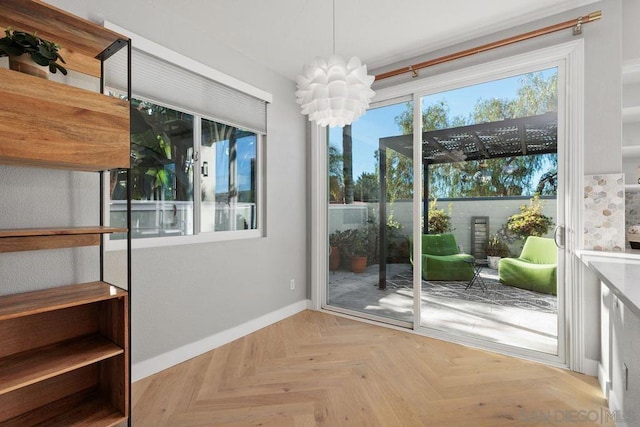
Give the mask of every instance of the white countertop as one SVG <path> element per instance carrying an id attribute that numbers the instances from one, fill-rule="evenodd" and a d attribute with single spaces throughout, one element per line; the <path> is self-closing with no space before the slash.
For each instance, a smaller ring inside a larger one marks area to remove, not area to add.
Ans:
<path id="1" fill-rule="evenodd" d="M 593 269 L 599 277 L 623 303 L 627 307 L 637 316 L 640 317 L 640 256 L 636 253 L 631 254 L 621 253 L 612 256 L 611 253 L 603 253 L 582 251 L 580 257 L 584 263 Z"/>

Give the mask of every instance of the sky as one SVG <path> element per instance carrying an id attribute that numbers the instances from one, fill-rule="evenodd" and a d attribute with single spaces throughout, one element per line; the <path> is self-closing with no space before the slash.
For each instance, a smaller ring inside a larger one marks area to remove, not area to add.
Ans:
<path id="1" fill-rule="evenodd" d="M 374 156 L 375 151 L 378 147 L 379 138 L 398 135 L 402 133 L 395 121 L 396 117 L 406 110 L 406 102 L 401 103 L 370 110 L 352 124 L 353 153 L 353 175 L 355 180 L 364 172 L 374 172 L 376 162 Z M 430 95 L 423 98 L 423 107 L 445 99 L 450 109 L 449 117 L 462 116 L 467 116 L 471 113 L 478 99 L 508 98 L 509 99 L 516 98 L 522 75 L 502 79 Z M 342 128 L 335 127 L 329 129 L 329 142 L 342 151 Z M 541 71 L 546 78 L 557 69 L 553 69 Z"/>

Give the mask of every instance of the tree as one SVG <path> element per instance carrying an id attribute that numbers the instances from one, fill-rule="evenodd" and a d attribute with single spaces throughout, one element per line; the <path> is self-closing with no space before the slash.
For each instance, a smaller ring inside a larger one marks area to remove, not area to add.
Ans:
<path id="1" fill-rule="evenodd" d="M 386 180 L 387 198 L 392 204 L 395 200 L 404 199 L 411 199 L 413 196 L 413 159 L 403 155 L 391 149 L 386 149 Z M 445 129 L 457 125 L 464 122 L 464 118 L 456 116 L 452 120 L 449 116 L 450 110 L 446 100 L 441 100 L 436 103 L 429 106 L 425 109 L 422 115 L 422 126 L 424 130 L 430 130 Z M 413 103 L 407 102 L 405 110 L 395 119 L 396 123 L 404 135 L 409 135 L 413 133 Z M 377 158 L 379 159 L 379 153 L 376 153 Z"/>
<path id="2" fill-rule="evenodd" d="M 329 192 L 330 201 L 336 202 L 337 201 L 343 201 L 343 193 L 342 189 L 343 183 L 343 159 L 342 154 L 337 147 L 333 145 L 329 145 L 328 150 L 328 156 Z"/>
<path id="3" fill-rule="evenodd" d="M 379 177 L 377 173 L 371 173 L 363 172 L 358 178 L 354 187 L 354 201 L 371 202 L 379 201 L 379 194 L 380 188 L 379 181 Z"/>
<path id="4" fill-rule="evenodd" d="M 431 194 L 441 198 L 470 196 L 521 195 L 524 191 L 538 188 L 542 194 L 555 194 L 557 187 L 557 154 L 545 154 L 543 155 L 517 156 L 512 157 L 431 165 L 429 169 L 429 188 Z M 550 111 L 557 111 L 557 72 L 546 78 L 541 72 L 523 75 L 515 99 L 502 98 L 478 99 L 471 115 L 467 118 L 460 116 L 449 118 L 450 109 L 446 100 L 442 99 L 426 107 L 422 115 L 423 131 L 443 129 L 478 123 L 497 121 L 540 114 Z M 396 122 L 404 134 L 413 133 L 413 104 L 407 104 L 406 110 L 397 117 Z M 536 183 L 534 179 L 544 168 L 548 172 Z"/>
<path id="5" fill-rule="evenodd" d="M 351 124 L 343 126 L 343 172 L 344 194 L 344 204 L 352 204 L 354 201 L 354 192 L 353 173 L 352 166 L 353 162 L 352 141 L 352 133 Z"/>
<path id="6" fill-rule="evenodd" d="M 386 156 L 386 169 L 385 173 L 386 181 L 386 198 L 389 203 L 402 199 L 412 199 L 413 195 L 413 174 L 412 159 L 390 149 L 385 150 Z M 375 156 L 380 165 L 380 151 L 376 151 Z"/>

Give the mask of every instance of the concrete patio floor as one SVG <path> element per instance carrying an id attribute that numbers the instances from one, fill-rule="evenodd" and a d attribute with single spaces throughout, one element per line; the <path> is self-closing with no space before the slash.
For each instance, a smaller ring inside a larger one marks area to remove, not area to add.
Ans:
<path id="1" fill-rule="evenodd" d="M 446 298 L 429 295 L 423 292 L 421 298 L 421 325 L 432 329 L 509 345 L 555 355 L 557 351 L 557 314 L 526 309 L 451 298 Z M 329 305 L 401 321 L 413 322 L 413 289 L 409 287 L 398 287 L 388 286 L 386 290 L 378 290 L 378 265 L 370 265 L 363 273 L 357 274 L 341 270 L 330 272 L 327 300 Z M 388 264 L 386 277 L 390 278 L 402 274 L 408 274 L 411 268 L 409 264 Z M 497 280 L 497 271 L 485 267 L 480 274 L 483 278 Z M 423 286 L 428 284 L 423 280 Z"/>

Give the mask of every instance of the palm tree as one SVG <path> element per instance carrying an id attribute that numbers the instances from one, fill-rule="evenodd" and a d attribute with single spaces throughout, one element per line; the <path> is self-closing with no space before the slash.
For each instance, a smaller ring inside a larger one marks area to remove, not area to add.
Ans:
<path id="1" fill-rule="evenodd" d="M 350 124 L 343 127 L 343 176 L 345 189 L 344 194 L 345 204 L 352 204 L 354 201 L 354 186 L 352 165 L 353 163 L 352 140 L 352 129 Z"/>

